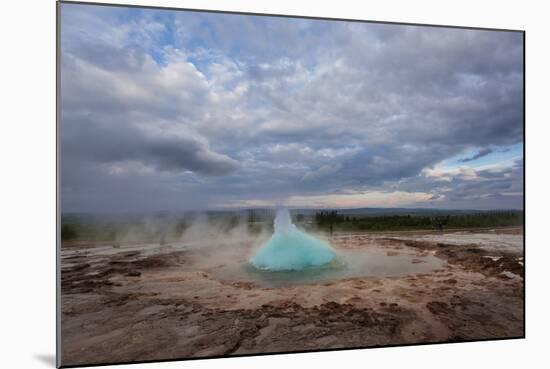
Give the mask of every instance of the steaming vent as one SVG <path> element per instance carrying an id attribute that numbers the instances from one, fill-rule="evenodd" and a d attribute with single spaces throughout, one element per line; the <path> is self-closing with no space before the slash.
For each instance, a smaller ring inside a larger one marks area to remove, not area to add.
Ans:
<path id="1" fill-rule="evenodd" d="M 312 236 L 297 228 L 292 222 L 288 209 L 279 209 L 274 220 L 274 232 L 271 238 L 265 243 L 262 246 L 251 260 L 252 265 L 259 269 L 275 271 L 287 271 L 300 270 L 323 266 L 332 262 L 336 255 L 333 249 L 325 242 Z"/>

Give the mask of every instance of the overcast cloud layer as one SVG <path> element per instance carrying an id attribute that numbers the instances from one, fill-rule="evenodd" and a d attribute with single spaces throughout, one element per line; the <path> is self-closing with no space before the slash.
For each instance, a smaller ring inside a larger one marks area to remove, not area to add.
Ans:
<path id="1" fill-rule="evenodd" d="M 61 7 L 61 140 L 62 211 L 139 211 L 286 205 L 304 207 L 422 207 L 491 209 L 500 208 L 523 208 L 523 38 L 522 33 L 406 26 L 105 7 L 63 3 Z"/>

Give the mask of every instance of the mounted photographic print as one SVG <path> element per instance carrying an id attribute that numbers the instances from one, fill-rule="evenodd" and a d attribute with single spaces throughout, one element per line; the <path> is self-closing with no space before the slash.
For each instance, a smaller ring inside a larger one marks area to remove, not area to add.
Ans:
<path id="1" fill-rule="evenodd" d="M 62 367 L 143 362 L 517 338 L 524 338 L 524 31 L 518 31 L 114 5 L 60 2 L 58 6 L 58 364 Z"/>

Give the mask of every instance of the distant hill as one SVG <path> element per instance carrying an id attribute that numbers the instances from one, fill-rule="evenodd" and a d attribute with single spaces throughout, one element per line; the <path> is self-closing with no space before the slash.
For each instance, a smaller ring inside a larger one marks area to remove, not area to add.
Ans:
<path id="1" fill-rule="evenodd" d="M 521 211 L 516 209 L 485 210 L 465 209 L 443 209 L 421 208 L 356 208 L 352 209 L 329 209 L 338 211 L 338 213 L 343 215 L 358 216 L 360 215 L 365 216 L 402 215 L 450 215 L 473 214 L 492 212 Z M 327 209 L 291 209 L 291 214 L 298 214 L 311 215 L 323 210 L 329 210 Z"/>
<path id="2" fill-rule="evenodd" d="M 135 213 L 62 213 L 62 220 L 63 223 L 73 220 L 100 221 L 127 220 L 131 219 L 135 220 L 152 216 L 160 218 L 178 218 L 184 216 L 189 216 L 193 217 L 202 214 L 209 214 L 215 216 L 230 216 L 234 215 L 249 216 L 251 212 L 259 216 L 273 216 L 277 208 L 254 208 L 242 209 L 236 209 L 210 210 L 200 211 L 196 210 L 192 211 L 151 212 Z M 301 214 L 305 216 L 313 216 L 320 211 L 335 210 L 341 215 L 356 216 L 380 216 L 403 215 L 450 215 L 473 214 L 496 212 L 524 212 L 520 209 L 504 209 L 486 210 L 464 209 L 410 208 L 354 208 L 350 209 L 328 208 L 290 208 L 291 215 Z"/>

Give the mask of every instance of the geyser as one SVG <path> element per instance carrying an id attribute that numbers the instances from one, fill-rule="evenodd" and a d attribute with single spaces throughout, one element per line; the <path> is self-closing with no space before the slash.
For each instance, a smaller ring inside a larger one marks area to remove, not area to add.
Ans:
<path id="1" fill-rule="evenodd" d="M 288 209 L 279 209 L 274 220 L 274 232 L 271 238 L 265 243 L 262 246 L 251 260 L 251 263 L 257 268 L 265 270 L 278 271 L 282 271 L 303 270 L 309 268 L 322 266 L 331 262 L 335 257 L 335 253 L 331 247 L 325 242 L 314 237 L 299 229 L 292 223 Z"/>

